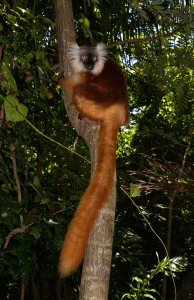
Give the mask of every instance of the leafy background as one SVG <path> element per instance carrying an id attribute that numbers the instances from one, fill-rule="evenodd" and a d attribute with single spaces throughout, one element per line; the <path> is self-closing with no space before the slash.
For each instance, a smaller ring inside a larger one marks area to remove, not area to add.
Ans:
<path id="1" fill-rule="evenodd" d="M 189 299 L 189 295 L 194 296 L 190 279 L 193 269 L 194 231 L 193 227 L 194 209 L 193 178 L 194 172 L 193 129 L 194 125 L 193 106 L 194 97 L 193 18 L 194 1 L 118 1 L 114 0 L 98 1 L 82 1 L 74 0 L 73 5 L 77 39 L 80 44 L 88 44 L 91 37 L 110 45 L 109 52 L 121 66 L 125 75 L 129 92 L 131 123 L 129 128 L 121 128 L 119 133 L 117 155 L 118 195 L 109 299 L 171 299 L 174 294 L 173 281 L 169 278 L 164 288 L 164 273 L 169 275 L 172 268 L 180 300 Z M 0 168 L 0 248 L 0 277 L 1 299 L 78 299 L 79 271 L 61 285 L 57 277 L 57 265 L 59 253 L 64 234 L 79 200 L 88 183 L 90 175 L 90 165 L 84 158 L 89 159 L 89 152 L 83 140 L 77 136 L 70 124 L 65 112 L 60 89 L 51 78 L 59 73 L 53 1 L 3 1 L 0 5 Z M 165 258 L 166 254 L 161 242 L 150 228 L 149 223 L 166 245 L 171 258 L 170 262 Z M 133 188 L 134 204 L 125 192 L 130 193 L 131 183 Z M 129 41 L 120 46 L 122 40 Z M 57 144 L 44 136 L 59 142 Z"/>

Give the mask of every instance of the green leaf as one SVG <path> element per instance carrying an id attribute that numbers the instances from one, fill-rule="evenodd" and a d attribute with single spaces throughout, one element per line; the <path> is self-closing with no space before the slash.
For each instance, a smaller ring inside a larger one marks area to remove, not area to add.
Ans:
<path id="1" fill-rule="evenodd" d="M 84 15 L 83 24 L 86 30 L 89 30 L 90 26 L 90 22 Z"/>
<path id="2" fill-rule="evenodd" d="M 156 298 L 149 294 L 144 294 L 144 297 L 151 299 L 156 300 Z"/>
<path id="3" fill-rule="evenodd" d="M 1 67 L 3 75 L 8 82 L 11 88 L 16 92 L 17 92 L 17 85 L 15 80 L 8 68 L 6 66 L 2 65 Z"/>
<path id="4" fill-rule="evenodd" d="M 4 105 L 5 107 L 6 118 L 9 122 L 10 121 L 16 122 L 24 120 L 25 117 L 27 116 L 28 108 L 24 105 L 20 103 L 19 102 L 19 101 L 15 96 L 9 95 L 5 97 Z"/>
<path id="5" fill-rule="evenodd" d="M 38 49 L 35 54 L 36 55 L 36 59 L 39 60 L 43 59 L 45 56 L 45 52 L 40 49 Z"/>
<path id="6" fill-rule="evenodd" d="M 130 185 L 130 197 L 136 197 L 140 196 L 140 191 L 139 187 L 135 185 L 132 183 Z"/>
<path id="7" fill-rule="evenodd" d="M 133 276 L 132 281 L 134 281 L 138 282 L 142 284 L 143 282 L 144 281 L 140 278 L 138 277 L 134 277 Z"/>
<path id="8" fill-rule="evenodd" d="M 33 183 L 36 188 L 41 188 L 40 180 L 39 180 L 38 176 L 35 176 L 34 179 Z"/>
<path id="9" fill-rule="evenodd" d="M 42 230 L 41 226 L 37 225 L 37 226 L 32 227 L 30 231 L 30 235 L 31 234 L 37 239 L 39 239 L 41 236 Z"/>

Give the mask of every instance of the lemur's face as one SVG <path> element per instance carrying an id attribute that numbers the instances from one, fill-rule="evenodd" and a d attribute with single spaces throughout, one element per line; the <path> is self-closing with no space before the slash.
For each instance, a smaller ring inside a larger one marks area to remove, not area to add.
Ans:
<path id="1" fill-rule="evenodd" d="M 84 54 L 81 54 L 80 59 L 80 60 L 83 64 L 86 69 L 86 70 L 90 71 L 94 69 L 95 67 L 95 65 L 98 61 L 98 56 L 96 54 L 90 53 L 89 49 L 87 49 L 87 50 L 82 53 Z"/>
<path id="2" fill-rule="evenodd" d="M 97 47 L 83 46 L 80 47 L 76 44 L 72 44 L 70 48 L 69 53 L 73 70 L 76 73 L 84 72 L 88 72 L 88 71 L 95 75 L 97 75 L 101 73 L 103 69 L 105 61 L 106 61 L 107 57 L 107 51 L 104 44 L 103 45 L 102 43 L 97 45 Z"/>

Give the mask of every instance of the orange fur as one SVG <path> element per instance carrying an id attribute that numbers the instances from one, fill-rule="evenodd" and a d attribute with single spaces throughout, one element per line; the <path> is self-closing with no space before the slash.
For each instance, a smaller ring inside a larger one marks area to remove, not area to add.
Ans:
<path id="1" fill-rule="evenodd" d="M 83 72 L 76 74 L 69 78 L 60 78 L 59 83 L 64 89 L 72 91 L 72 101 L 79 112 L 84 116 L 94 121 L 102 121 L 99 134 L 99 144 L 96 168 L 92 176 L 88 187 L 83 195 L 74 217 L 69 226 L 62 248 L 59 263 L 59 271 L 62 276 L 67 276 L 74 272 L 82 262 L 89 235 L 97 217 L 99 211 L 106 202 L 111 192 L 113 183 L 115 167 L 115 157 L 117 136 L 117 132 L 120 125 L 127 125 L 129 121 L 126 86 L 124 78 L 120 69 L 114 61 L 108 59 L 104 64 L 104 68 L 100 74 L 95 75 L 88 71 Z"/>

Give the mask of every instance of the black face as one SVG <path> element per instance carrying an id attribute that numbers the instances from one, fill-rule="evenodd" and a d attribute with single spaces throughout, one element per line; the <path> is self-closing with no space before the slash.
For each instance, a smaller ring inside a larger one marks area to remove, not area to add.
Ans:
<path id="1" fill-rule="evenodd" d="M 81 60 L 83 63 L 84 67 L 88 70 L 93 70 L 96 62 L 97 62 L 97 56 L 90 53 L 86 53 L 86 54 L 81 55 Z"/>

